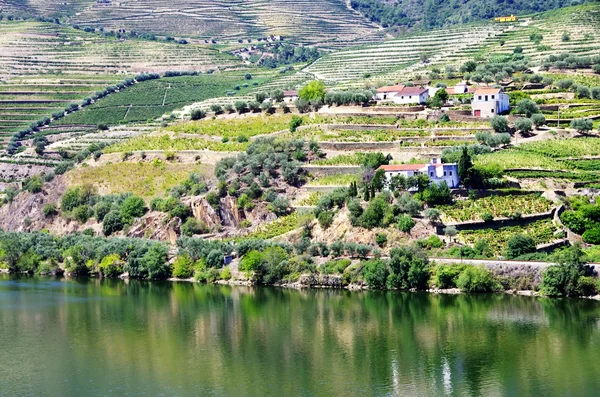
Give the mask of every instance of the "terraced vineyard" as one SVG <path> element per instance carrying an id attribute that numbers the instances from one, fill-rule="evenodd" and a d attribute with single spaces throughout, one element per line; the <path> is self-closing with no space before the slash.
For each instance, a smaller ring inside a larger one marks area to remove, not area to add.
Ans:
<path id="1" fill-rule="evenodd" d="M 581 6 L 573 7 L 552 11 L 533 18 L 525 18 L 514 24 L 498 24 L 491 22 L 428 32 L 385 42 L 336 52 L 320 59 L 306 69 L 331 84 L 360 86 L 364 83 L 362 79 L 365 75 L 371 75 L 371 81 L 407 81 L 412 75 L 421 74 L 435 67 L 442 68 L 447 65 L 458 67 L 468 60 L 495 54 L 511 54 L 516 47 L 522 47 L 524 55 L 537 64 L 551 54 L 570 52 L 579 55 L 596 55 L 600 53 L 600 7 L 596 4 L 588 4 Z M 540 44 L 530 40 L 530 34 L 541 34 L 543 38 Z M 563 41 L 562 37 L 565 32 L 569 35 L 569 41 Z"/>
<path id="2" fill-rule="evenodd" d="M 102 4 L 94 0 L 81 0 L 74 4 L 64 8 L 64 3 L 57 0 L 44 1 L 36 0 L 27 1 L 26 6 L 18 5 L 18 1 L 2 0 L 0 5 L 12 5 L 12 9 L 19 8 L 35 13 L 48 16 L 71 9 L 72 21 L 83 26 L 101 27 L 114 30 L 123 29 L 167 35 L 236 41 L 240 38 L 255 38 L 270 35 L 282 35 L 303 43 L 329 43 L 334 46 L 341 42 L 366 42 L 380 40 L 384 35 L 376 26 L 348 7 L 344 0 L 326 0 L 319 2 L 308 0 L 287 0 L 275 1 L 253 0 L 224 0 L 214 1 L 200 0 L 180 1 L 150 0 L 142 1 L 130 0 L 110 1 Z"/>
<path id="3" fill-rule="evenodd" d="M 486 213 L 494 217 L 509 217 L 517 211 L 524 215 L 536 214 L 549 211 L 552 207 L 552 203 L 548 200 L 536 194 L 529 194 L 525 195 L 491 196 L 474 200 L 469 199 L 465 200 L 459 200 L 455 204 L 448 206 L 441 206 L 437 208 L 442 212 L 442 220 L 445 222 L 461 222 L 483 220 L 482 216 Z"/>
<path id="4" fill-rule="evenodd" d="M 155 72 L 159 73 L 168 70 L 205 70 L 239 65 L 239 61 L 235 58 L 203 45 L 170 43 L 142 40 L 120 40 L 114 37 L 106 37 L 98 33 L 89 33 L 66 26 L 51 23 L 12 21 L 4 19 L 0 24 L 0 51 L 3 55 L 0 61 L 0 79 L 15 76 L 31 75 L 51 73 L 72 74 L 97 74 Z"/>
<path id="5" fill-rule="evenodd" d="M 82 110 L 72 113 L 59 121 L 58 124 L 66 125 L 89 124 L 93 125 L 138 122 L 151 120 L 195 102 L 224 95 L 228 92 L 235 93 L 235 98 L 255 89 L 271 77 L 263 73 L 265 77 L 246 80 L 244 76 L 245 72 L 224 72 L 212 74 L 203 74 L 196 76 L 164 77 L 160 79 L 141 82 L 121 92 L 110 95 Z"/>
<path id="6" fill-rule="evenodd" d="M 109 85 L 122 81 L 121 77 L 114 75 L 46 75 L 33 77 L 13 78 L 4 84 L 0 84 L 0 142 L 5 143 L 12 133 L 26 128 L 33 122 L 49 116 L 56 112 L 61 111 L 71 103 L 76 103 Z"/>

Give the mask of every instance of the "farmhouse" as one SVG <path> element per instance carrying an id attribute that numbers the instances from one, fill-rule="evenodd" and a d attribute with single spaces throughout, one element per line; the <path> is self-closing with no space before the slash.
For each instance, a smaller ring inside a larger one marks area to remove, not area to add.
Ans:
<path id="1" fill-rule="evenodd" d="M 396 85 L 392 86 L 384 86 L 377 89 L 376 96 L 376 100 L 379 101 L 392 101 L 393 99 L 404 87 L 403 85 Z"/>
<path id="2" fill-rule="evenodd" d="M 299 91 L 291 90 L 287 90 L 289 91 L 284 91 L 284 95 L 283 100 L 284 102 L 289 103 L 293 102 L 299 99 L 298 92 Z"/>
<path id="3" fill-rule="evenodd" d="M 384 101 L 393 102 L 397 104 L 423 104 L 429 97 L 429 89 L 421 87 L 408 87 L 400 85 L 393 86 L 385 86 L 378 89 L 376 95 L 376 101 Z"/>
<path id="4" fill-rule="evenodd" d="M 406 178 L 418 175 L 428 175 L 432 183 L 440 183 L 445 182 L 451 188 L 457 188 L 460 184 L 460 179 L 458 175 L 458 165 L 455 163 L 442 164 L 441 159 L 432 159 L 429 164 L 414 164 L 392 165 L 383 165 L 378 169 L 382 169 L 385 173 L 385 176 L 388 183 L 396 176 L 401 175 Z"/>
<path id="5" fill-rule="evenodd" d="M 429 89 L 421 87 L 405 87 L 393 97 L 393 101 L 398 104 L 412 104 L 416 103 L 421 104 L 425 103 L 429 96 Z"/>
<path id="6" fill-rule="evenodd" d="M 472 103 L 472 112 L 473 116 L 477 117 L 490 118 L 508 111 L 510 109 L 509 102 L 509 96 L 499 88 L 482 88 L 475 91 Z"/>

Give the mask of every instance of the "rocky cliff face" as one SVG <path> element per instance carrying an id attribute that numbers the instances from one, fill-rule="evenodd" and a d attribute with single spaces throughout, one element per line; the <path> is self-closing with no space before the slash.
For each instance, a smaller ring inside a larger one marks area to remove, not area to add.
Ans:
<path id="1" fill-rule="evenodd" d="M 65 234 L 76 230 L 77 226 L 64 219 L 57 217 L 48 219 L 44 217 L 42 210 L 45 205 L 51 203 L 58 203 L 66 188 L 64 177 L 60 176 L 49 182 L 44 184 L 40 193 L 34 194 L 26 192 L 22 192 L 17 195 L 12 203 L 6 204 L 0 207 L 0 228 L 7 231 L 32 231 L 46 229 L 54 233 L 61 234 Z"/>

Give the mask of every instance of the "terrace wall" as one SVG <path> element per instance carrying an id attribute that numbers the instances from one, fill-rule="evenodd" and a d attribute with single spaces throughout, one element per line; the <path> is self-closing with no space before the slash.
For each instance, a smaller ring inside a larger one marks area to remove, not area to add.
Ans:
<path id="1" fill-rule="evenodd" d="M 467 230 L 499 229 L 505 227 L 526 225 L 544 219 L 553 218 L 556 210 L 554 207 L 551 211 L 537 214 L 525 215 L 517 219 L 507 218 L 501 218 L 495 219 L 489 222 L 482 221 L 470 221 L 455 223 L 451 223 L 439 225 L 436 226 L 436 234 L 443 235 L 445 227 L 450 226 L 454 226 L 458 231 Z"/>

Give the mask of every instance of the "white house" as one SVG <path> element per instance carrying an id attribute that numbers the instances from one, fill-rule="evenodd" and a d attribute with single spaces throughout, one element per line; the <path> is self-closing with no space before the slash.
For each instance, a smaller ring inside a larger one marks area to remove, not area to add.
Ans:
<path id="1" fill-rule="evenodd" d="M 407 178 L 418 175 L 428 175 L 432 183 L 436 183 L 438 184 L 445 181 L 449 188 L 457 188 L 460 184 L 460 179 L 458 175 L 458 165 L 455 163 L 442 164 L 441 159 L 432 159 L 429 164 L 413 164 L 391 165 L 383 165 L 378 168 L 384 170 L 386 179 L 389 185 L 393 177 L 401 175 Z"/>
<path id="2" fill-rule="evenodd" d="M 399 104 L 424 104 L 429 97 L 429 89 L 421 87 L 403 87 L 393 98 L 394 103 Z"/>
<path id="3" fill-rule="evenodd" d="M 481 88 L 475 91 L 472 103 L 472 113 L 474 117 L 490 118 L 508 111 L 510 110 L 509 100 L 509 96 L 499 88 Z"/>
<path id="4" fill-rule="evenodd" d="M 392 86 L 385 86 L 378 88 L 376 94 L 376 98 L 374 98 L 378 101 L 392 101 L 396 94 L 397 94 L 405 87 L 402 85 L 396 85 Z"/>
<path id="5" fill-rule="evenodd" d="M 299 91 L 291 90 L 287 90 L 289 91 L 284 91 L 284 94 L 283 101 L 287 103 L 291 103 L 299 99 L 298 92 Z"/>

